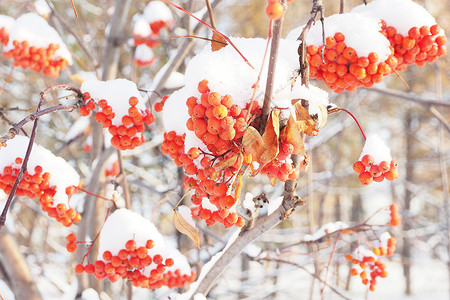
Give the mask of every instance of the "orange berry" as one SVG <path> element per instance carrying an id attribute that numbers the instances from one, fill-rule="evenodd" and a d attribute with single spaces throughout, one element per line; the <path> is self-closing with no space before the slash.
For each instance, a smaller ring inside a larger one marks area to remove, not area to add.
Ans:
<path id="1" fill-rule="evenodd" d="M 267 16 L 272 20 L 276 20 L 280 19 L 283 15 L 284 11 L 284 7 L 281 3 L 277 2 L 273 2 L 268 4 L 265 11 Z"/>
<path id="2" fill-rule="evenodd" d="M 198 91 L 203 94 L 204 93 L 206 93 L 210 91 L 208 85 L 208 80 L 201 80 L 203 81 L 199 82 L 198 87 Z"/>
<path id="3" fill-rule="evenodd" d="M 369 185 L 373 180 L 372 176 L 369 172 L 365 171 L 365 172 L 360 173 L 359 178 L 360 183 L 364 185 Z"/>
<path id="4" fill-rule="evenodd" d="M 227 116 L 228 112 L 227 108 L 223 105 L 219 105 L 214 107 L 213 112 L 214 117 L 218 119 L 221 119 Z"/>
<path id="5" fill-rule="evenodd" d="M 211 106 L 216 106 L 220 104 L 221 102 L 221 95 L 218 93 L 212 92 L 214 93 L 210 93 L 208 97 L 208 101 Z"/>
<path id="6" fill-rule="evenodd" d="M 361 161 L 365 167 L 369 167 L 373 165 L 374 161 L 373 157 L 371 155 L 367 154 L 362 157 Z"/>
<path id="7" fill-rule="evenodd" d="M 360 161 L 358 161 L 353 164 L 353 170 L 357 173 L 363 173 L 361 172 L 365 171 L 365 167 L 363 163 Z"/>

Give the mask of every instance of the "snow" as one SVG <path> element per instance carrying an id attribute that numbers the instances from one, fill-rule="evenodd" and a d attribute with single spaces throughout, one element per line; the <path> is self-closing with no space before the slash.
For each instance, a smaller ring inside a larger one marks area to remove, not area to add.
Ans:
<path id="1" fill-rule="evenodd" d="M 156 21 L 164 21 L 168 22 L 173 20 L 173 17 L 170 9 L 163 3 L 159 1 L 152 1 L 147 4 L 147 5 L 144 10 L 144 16 L 148 23 L 152 23 Z"/>
<path id="2" fill-rule="evenodd" d="M 3 298 L 4 299 L 12 300 L 16 299 L 14 294 L 10 288 L 6 283 L 5 281 L 1 280 L 0 281 L 0 294 Z"/>
<path id="3" fill-rule="evenodd" d="M 256 212 L 256 207 L 254 202 L 253 199 L 255 197 L 252 193 L 248 192 L 245 195 L 244 199 L 242 202 L 242 206 L 247 209 L 251 211 L 252 213 Z"/>
<path id="4" fill-rule="evenodd" d="M 177 210 L 183 218 L 185 220 L 193 227 L 196 228 L 196 225 L 192 217 L 191 209 L 185 205 L 182 205 L 178 207 Z"/>
<path id="5" fill-rule="evenodd" d="M 84 132 L 90 125 L 90 121 L 89 118 L 78 118 L 72 125 L 66 135 L 64 139 L 66 142 L 71 140 L 73 139 Z"/>
<path id="6" fill-rule="evenodd" d="M 364 246 L 359 246 L 353 251 L 352 255 L 354 259 L 358 259 L 356 260 L 362 261 L 364 257 L 374 257 L 375 259 L 376 255 L 373 252 L 373 251 Z"/>
<path id="7" fill-rule="evenodd" d="M 95 289 L 91 288 L 88 288 L 82 292 L 81 299 L 84 300 L 100 300 L 100 297 L 98 293 Z"/>
<path id="8" fill-rule="evenodd" d="M 113 255 L 117 255 L 120 250 L 125 248 L 126 241 L 133 239 L 136 243 L 137 247 L 145 246 L 147 240 L 153 240 L 155 247 L 147 251 L 151 257 L 159 253 L 165 259 L 170 257 L 174 259 L 174 265 L 165 271 L 180 269 L 181 273 L 190 275 L 191 271 L 188 263 L 186 259 L 177 249 L 170 247 L 153 223 L 149 220 L 138 214 L 127 209 L 118 209 L 112 214 L 107 219 L 100 234 L 99 241 L 99 254 L 98 259 L 102 260 L 102 256 L 105 251 L 110 251 Z M 152 269 L 157 266 L 153 262 L 150 266 L 144 269 L 143 274 L 148 275 Z"/>
<path id="9" fill-rule="evenodd" d="M 10 32 L 10 30 L 13 25 L 15 21 L 12 17 L 4 15 L 0 15 L 0 29 L 3 28 L 4 28 L 6 32 Z"/>
<path id="10" fill-rule="evenodd" d="M 38 14 L 46 18 L 52 13 L 51 8 L 50 8 L 45 0 L 37 0 L 34 2 L 34 6 Z"/>
<path id="11" fill-rule="evenodd" d="M 364 146 L 361 154 L 358 160 L 361 160 L 364 155 L 368 154 L 372 156 L 374 160 L 374 164 L 377 165 L 381 162 L 384 161 L 390 163 L 392 159 L 390 154 L 390 150 L 384 143 L 378 135 L 368 135 Z"/>
<path id="12" fill-rule="evenodd" d="M 284 197 L 282 196 L 281 196 L 269 201 L 268 205 L 268 209 L 267 214 L 270 215 L 281 205 Z"/>
<path id="13" fill-rule="evenodd" d="M 244 253 L 249 256 L 254 258 L 258 256 L 262 251 L 262 249 L 254 244 L 249 244 L 243 249 L 243 253 Z"/>
<path id="14" fill-rule="evenodd" d="M 384 232 L 380 234 L 379 239 L 378 241 L 374 241 L 373 243 L 373 247 L 379 248 L 377 247 L 387 248 L 388 246 L 388 241 L 391 237 L 391 236 L 388 232 Z"/>
<path id="15" fill-rule="evenodd" d="M 211 211 L 211 212 L 218 211 L 218 209 L 215 205 L 211 203 L 207 197 L 204 197 L 203 196 L 201 205 L 203 209 L 207 209 Z M 231 207 L 230 210 L 231 212 Z"/>
<path id="16" fill-rule="evenodd" d="M 114 80 L 105 81 L 101 81 L 94 79 L 89 79 L 83 82 L 80 89 L 81 89 L 82 93 L 88 92 L 95 103 L 103 99 L 107 101 L 108 105 L 112 107 L 113 112 L 115 113 L 115 117 L 111 120 L 113 125 L 118 126 L 122 125 L 122 117 L 128 114 L 128 110 L 130 107 L 129 98 L 133 96 L 138 99 L 138 103 L 136 106 L 139 110 L 146 111 L 145 102 L 139 92 L 135 83 L 126 79 L 119 78 Z"/>
<path id="17" fill-rule="evenodd" d="M 66 60 L 68 64 L 72 64 L 72 57 L 67 47 L 55 29 L 50 26 L 44 18 L 34 13 L 28 13 L 21 16 L 15 21 L 10 30 L 10 38 L 8 44 L 4 49 L 4 53 L 14 48 L 13 43 L 16 40 L 20 42 L 27 40 L 30 46 L 34 46 L 38 48 L 46 48 L 51 44 L 58 44 L 60 47 L 53 56 L 55 58 L 60 57 Z"/>
<path id="18" fill-rule="evenodd" d="M 167 80 L 163 88 L 169 89 L 173 89 L 180 88 L 185 85 L 185 78 L 184 74 L 175 71 L 171 73 L 171 74 Z M 156 87 L 159 82 L 166 71 L 169 65 L 170 64 L 167 64 L 162 67 L 154 77 L 153 82 L 149 90 L 156 90 Z"/>
<path id="19" fill-rule="evenodd" d="M 138 17 L 137 17 L 133 27 L 133 34 L 136 35 L 143 37 L 147 37 L 151 35 L 152 33 L 150 26 L 147 20 L 142 16 Z"/>
<path id="20" fill-rule="evenodd" d="M 336 14 L 324 19 L 325 37 L 334 36 L 335 33 L 340 32 L 345 35 L 345 44 L 349 47 L 353 47 L 359 57 L 367 57 L 372 52 L 377 53 L 380 62 L 386 60 L 391 53 L 389 40 L 380 33 L 381 27 L 380 19 L 370 17 L 355 13 L 346 13 L 342 14 Z M 322 26 L 322 22 L 316 22 L 311 28 L 306 37 L 306 41 L 307 45 L 315 45 L 319 46 L 323 45 Z M 300 36 L 303 26 L 300 26 L 289 33 L 287 37 L 289 39 L 295 40 Z"/>
<path id="21" fill-rule="evenodd" d="M 330 234 L 339 230 L 345 229 L 349 227 L 346 223 L 339 221 L 338 221 L 334 223 L 329 223 L 325 224 L 318 230 L 313 234 L 306 234 L 303 239 L 305 242 L 309 242 L 316 241 L 321 238 L 328 234 Z"/>
<path id="22" fill-rule="evenodd" d="M 424 25 L 429 27 L 436 24 L 436 20 L 425 8 L 410 0 L 375 0 L 366 5 L 360 5 L 352 9 L 352 12 L 359 13 L 368 16 L 382 19 L 386 22 L 387 26 L 393 26 L 398 32 L 404 36 L 407 36 L 410 28 L 415 27 L 419 28 Z M 442 30 L 440 34 L 444 34 Z"/>
<path id="23" fill-rule="evenodd" d="M 62 158 L 54 155 L 52 152 L 37 144 L 34 144 L 31 153 L 28 163 L 28 169 L 31 174 L 34 174 L 34 168 L 39 165 L 43 168 L 43 173 L 48 172 L 52 175 L 49 181 L 50 186 L 56 186 L 56 193 L 52 200 L 55 205 L 61 203 L 68 205 L 68 197 L 65 192 L 65 189 L 70 186 L 79 186 L 80 178 L 75 169 Z M 4 167 L 11 166 L 14 168 L 20 168 L 21 165 L 19 165 L 14 162 L 17 157 L 24 158 L 30 139 L 24 136 L 17 135 L 14 139 L 7 141 L 7 146 L 0 148 L 0 174 L 3 174 Z"/>
<path id="24" fill-rule="evenodd" d="M 144 63 L 148 63 L 152 62 L 155 58 L 154 54 L 150 47 L 149 48 L 146 44 L 142 44 L 138 46 L 137 45 L 134 57 L 135 59 Z"/>

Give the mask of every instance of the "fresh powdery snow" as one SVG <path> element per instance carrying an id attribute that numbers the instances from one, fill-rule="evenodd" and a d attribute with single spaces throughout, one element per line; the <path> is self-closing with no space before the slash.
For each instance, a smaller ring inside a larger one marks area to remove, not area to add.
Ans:
<path id="1" fill-rule="evenodd" d="M 37 165 L 41 166 L 44 172 L 50 173 L 51 177 L 49 181 L 50 186 L 56 186 L 56 193 L 52 200 L 56 206 L 57 204 L 62 203 L 68 206 L 68 197 L 65 192 L 66 188 L 72 186 L 78 186 L 80 181 L 80 177 L 71 165 L 66 162 L 63 158 L 56 156 L 50 151 L 43 147 L 37 144 L 34 144 L 29 159 L 27 168 L 31 174 L 34 174 L 34 170 Z M 3 174 L 4 167 L 11 166 L 14 168 L 19 168 L 22 166 L 15 163 L 15 159 L 18 157 L 24 158 L 29 142 L 29 138 L 24 136 L 17 135 L 16 137 L 11 140 L 7 141 L 7 146 L 0 148 L 0 174 Z"/>
<path id="2" fill-rule="evenodd" d="M 178 206 L 177 210 L 186 222 L 188 222 L 192 227 L 196 228 L 196 225 L 192 217 L 191 209 L 185 205 L 181 205 L 179 206 Z"/>
<path id="3" fill-rule="evenodd" d="M 83 82 L 80 89 L 81 89 L 82 93 L 88 92 L 95 103 L 103 99 L 107 101 L 108 105 L 112 107 L 113 112 L 115 113 L 115 117 L 111 120 L 113 125 L 118 126 L 122 125 L 122 117 L 128 114 L 128 110 L 130 107 L 129 98 L 133 96 L 137 98 L 139 101 L 135 107 L 145 112 L 145 103 L 139 92 L 135 83 L 126 79 L 119 78 L 114 80 L 105 81 L 101 81 L 94 79 L 89 79 Z"/>
<path id="4" fill-rule="evenodd" d="M 329 223 L 325 224 L 318 230 L 313 234 L 306 234 L 303 239 L 305 242 L 309 242 L 316 241 L 321 238 L 328 234 L 344 229 L 348 228 L 348 226 L 345 222 L 338 221 L 334 223 Z"/>
<path id="5" fill-rule="evenodd" d="M 155 247 L 147 251 L 151 257 L 157 254 L 162 255 L 164 259 L 169 258 L 173 258 L 174 262 L 173 266 L 166 271 L 180 269 L 181 274 L 191 275 L 191 271 L 186 258 L 176 249 L 170 246 L 165 242 L 164 238 L 151 221 L 138 214 L 127 209 L 118 209 L 108 217 L 101 231 L 99 239 L 99 254 L 98 259 L 102 260 L 102 254 L 106 251 L 110 251 L 113 256 L 118 254 L 120 250 L 125 248 L 125 245 L 128 240 L 134 240 L 138 247 L 145 246 L 147 240 L 153 240 Z M 144 275 L 148 275 L 151 269 L 155 268 L 157 265 L 153 263 L 144 270 Z"/>
<path id="6" fill-rule="evenodd" d="M 52 13 L 51 8 L 50 8 L 45 0 L 37 0 L 34 2 L 34 6 L 38 14 L 46 18 Z"/>
<path id="7" fill-rule="evenodd" d="M 4 15 L 0 15 L 0 29 L 3 28 L 6 32 L 10 32 L 10 30 L 15 21 L 12 17 Z"/>
<path id="8" fill-rule="evenodd" d="M 150 1 L 147 5 L 144 10 L 144 16 L 149 24 L 158 21 L 163 21 L 168 22 L 173 20 L 173 17 L 170 9 L 163 3 L 159 1 Z"/>
<path id="9" fill-rule="evenodd" d="M 133 27 L 133 34 L 136 35 L 143 37 L 146 37 L 151 35 L 152 33 L 150 26 L 148 22 L 145 17 L 141 16 L 140 16 L 138 17 L 137 17 Z"/>
<path id="10" fill-rule="evenodd" d="M 378 53 L 379 62 L 386 60 L 391 53 L 389 40 L 385 36 L 380 33 L 381 27 L 380 19 L 370 17 L 355 13 L 346 13 L 342 14 L 336 14 L 324 19 L 325 37 L 334 36 L 335 33 L 340 32 L 345 35 L 344 43 L 349 47 L 354 48 L 358 56 L 363 57 L 367 57 L 372 52 Z M 319 46 L 323 45 L 322 26 L 322 22 L 316 22 L 311 28 L 306 37 L 306 44 Z M 300 36 L 303 26 L 296 28 L 289 33 L 287 38 L 295 40 Z"/>
<path id="11" fill-rule="evenodd" d="M 410 28 L 415 27 L 419 28 L 424 25 L 430 27 L 436 24 L 435 18 L 423 7 L 411 0 L 376 0 L 364 5 L 357 6 L 351 10 L 355 13 L 365 14 L 363 15 L 382 19 L 386 22 L 387 26 L 394 26 L 398 33 L 407 36 Z M 445 34 L 442 30 L 440 34 L 441 35 Z"/>
<path id="12" fill-rule="evenodd" d="M 384 143 L 378 135 L 368 135 L 364 146 L 361 154 L 359 158 L 360 161 L 364 155 L 368 154 L 372 156 L 374 160 L 374 164 L 377 165 L 381 162 L 384 161 L 390 163 L 392 159 L 390 154 L 390 150 Z"/>
<path id="13" fill-rule="evenodd" d="M 155 58 L 154 54 L 151 48 L 149 47 L 145 44 L 142 44 L 138 46 L 137 45 L 134 57 L 135 59 L 143 63 L 151 63 Z"/>
<path id="14" fill-rule="evenodd" d="M 28 13 L 19 17 L 12 25 L 10 31 L 10 36 L 8 44 L 4 49 L 4 53 L 14 48 L 13 41 L 17 40 L 18 42 L 27 41 L 30 46 L 34 46 L 38 48 L 46 48 L 51 44 L 59 45 L 60 47 L 53 56 L 56 57 L 60 57 L 66 60 L 68 64 L 72 64 L 72 57 L 67 47 L 55 29 L 50 26 L 44 18 L 34 13 Z"/>
<path id="15" fill-rule="evenodd" d="M 373 251 L 364 246 L 359 246 L 353 251 L 352 255 L 354 259 L 361 261 L 365 258 L 363 257 L 376 257 L 376 256 L 373 252 Z"/>

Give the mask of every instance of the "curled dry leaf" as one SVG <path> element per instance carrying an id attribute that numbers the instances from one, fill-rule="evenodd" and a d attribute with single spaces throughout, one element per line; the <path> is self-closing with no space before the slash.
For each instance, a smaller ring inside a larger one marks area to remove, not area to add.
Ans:
<path id="1" fill-rule="evenodd" d="M 235 155 L 234 155 L 215 164 L 214 167 L 217 170 L 221 170 L 225 168 L 230 167 L 234 165 L 238 159 L 239 155 L 237 154 Z"/>
<path id="2" fill-rule="evenodd" d="M 175 209 L 174 212 L 173 220 L 175 227 L 180 233 L 184 234 L 190 238 L 199 249 L 200 247 L 200 242 L 199 233 L 198 229 L 193 226 L 187 221 L 184 218 L 178 211 L 178 209 Z"/>
<path id="3" fill-rule="evenodd" d="M 238 199 L 239 199 L 242 187 L 242 176 L 241 172 L 239 172 L 235 188 L 235 197 L 233 198 Z"/>
<path id="4" fill-rule="evenodd" d="M 301 136 L 302 131 L 301 127 L 299 123 L 295 121 L 292 115 L 290 115 L 286 125 L 282 130 L 280 133 L 280 139 L 289 143 L 293 145 L 294 149 L 293 153 L 298 155 L 300 156 L 304 156 L 305 154 L 305 150 L 303 140 Z"/>
<path id="5" fill-rule="evenodd" d="M 253 127 L 249 126 L 245 132 L 243 136 L 242 143 L 245 153 L 250 154 L 251 154 L 254 159 L 259 161 L 261 157 L 265 150 L 265 145 L 263 140 L 261 136 L 257 130 Z"/>
<path id="6" fill-rule="evenodd" d="M 325 126 L 328 116 L 328 111 L 326 106 L 322 104 L 320 104 L 318 105 L 319 111 L 317 115 L 317 128 L 319 129 Z"/>
<path id="7" fill-rule="evenodd" d="M 221 49 L 227 45 L 228 44 L 225 38 L 221 35 L 214 31 L 212 37 L 211 46 L 212 52 L 217 51 Z"/>
<path id="8" fill-rule="evenodd" d="M 309 114 L 309 113 L 303 106 L 298 103 L 294 105 L 296 111 L 296 115 L 297 121 L 300 125 L 302 132 L 303 132 L 310 136 L 314 136 L 318 135 L 318 129 L 316 129 L 316 124 Z"/>
<path id="9" fill-rule="evenodd" d="M 274 109 L 271 113 L 267 122 L 266 127 L 264 133 L 262 137 L 265 147 L 266 148 L 261 158 L 261 163 L 265 163 L 269 162 L 275 158 L 278 154 L 279 150 L 279 138 L 280 134 L 279 121 L 280 109 Z"/>

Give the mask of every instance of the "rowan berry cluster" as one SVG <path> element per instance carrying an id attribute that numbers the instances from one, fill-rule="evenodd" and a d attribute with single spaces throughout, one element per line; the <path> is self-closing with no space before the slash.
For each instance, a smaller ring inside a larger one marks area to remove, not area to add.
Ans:
<path id="1" fill-rule="evenodd" d="M 161 112 L 163 109 L 166 101 L 169 97 L 170 96 L 166 96 L 162 97 L 162 98 L 160 102 L 156 102 L 154 105 L 154 110 L 157 112 Z"/>
<path id="2" fill-rule="evenodd" d="M 9 34 L 6 30 L 5 27 L 1 27 L 0 30 L 0 43 L 4 45 L 8 45 L 7 44 L 9 40 Z"/>
<path id="3" fill-rule="evenodd" d="M 307 59 L 310 66 L 309 71 L 310 77 L 324 82 L 331 89 L 337 93 L 341 93 L 345 90 L 352 92 L 359 86 L 370 87 L 375 83 L 381 82 L 385 76 L 391 74 L 398 63 L 393 47 L 391 47 L 391 53 L 385 61 L 380 61 L 377 52 L 371 52 L 367 57 L 363 56 L 358 56 L 355 49 L 346 45 L 345 40 L 345 34 L 338 32 L 331 36 L 327 36 L 325 46 L 308 45 L 307 50 Z"/>
<path id="4" fill-rule="evenodd" d="M 279 152 L 276 158 L 270 162 L 264 165 L 260 172 L 261 175 L 266 175 L 270 178 L 277 178 L 278 180 L 283 182 L 289 179 L 294 181 L 299 176 L 300 170 L 299 168 L 293 169 L 292 164 L 290 157 L 294 150 L 294 146 L 290 143 L 286 142 L 281 142 L 279 146 Z"/>
<path id="5" fill-rule="evenodd" d="M 105 169 L 105 176 L 108 177 L 115 177 L 119 176 L 120 172 L 119 162 L 116 160 L 110 167 Z"/>
<path id="6" fill-rule="evenodd" d="M 43 211 L 47 213 L 49 217 L 52 217 L 65 226 L 68 227 L 80 221 L 81 215 L 69 206 L 62 203 L 54 203 L 53 198 L 56 193 L 56 187 L 50 185 L 49 181 L 51 177 L 50 172 L 45 172 L 41 166 L 37 165 L 34 169 L 34 173 L 28 171 L 24 173 L 16 191 L 15 195 L 20 196 L 25 196 L 31 199 L 38 198 Z M 12 189 L 20 170 L 20 166 L 16 166 L 22 164 L 23 159 L 18 156 L 15 160 L 15 165 L 12 164 L 3 168 L 3 170 L 0 175 L 0 187 L 5 193 L 9 194 L 12 190 Z M 66 194 L 70 196 L 76 191 L 69 186 L 66 190 Z"/>
<path id="7" fill-rule="evenodd" d="M 353 258 L 351 254 L 348 254 L 346 257 L 347 260 L 351 261 L 354 266 L 350 271 L 350 275 L 355 276 L 359 275 L 363 284 L 365 285 L 369 285 L 369 290 L 374 292 L 377 281 L 377 277 L 386 278 L 388 275 L 387 271 L 385 270 L 386 266 L 380 259 L 376 259 L 372 256 L 365 256 L 360 260 Z M 358 265 L 361 269 L 359 272 L 357 268 Z"/>
<path id="8" fill-rule="evenodd" d="M 390 181 L 397 179 L 398 175 L 398 171 L 397 169 L 398 165 L 397 161 L 393 160 L 390 162 L 385 161 L 381 161 L 378 165 L 374 163 L 374 159 L 371 155 L 367 154 L 362 157 L 362 159 L 354 163 L 353 168 L 354 171 L 359 174 L 359 181 L 364 185 L 370 185 L 373 181 L 380 182 L 386 179 Z"/>
<path id="9" fill-rule="evenodd" d="M 37 73 L 41 72 L 45 75 L 51 77 L 58 77 L 60 72 L 65 69 L 68 64 L 67 60 L 55 54 L 61 45 L 50 43 L 47 48 L 33 46 L 28 43 L 28 41 L 22 41 L 14 40 L 12 44 L 14 48 L 3 53 L 4 57 L 14 60 L 14 66 L 18 66 L 24 69 L 30 68 L 29 69 Z"/>
<path id="10" fill-rule="evenodd" d="M 396 204 L 392 204 L 389 208 L 390 212 L 390 225 L 394 227 L 400 225 L 401 221 L 401 219 L 400 215 L 398 211 L 398 207 Z"/>
<path id="11" fill-rule="evenodd" d="M 101 111 L 95 112 L 95 120 L 108 130 L 112 135 L 111 144 L 118 149 L 123 150 L 130 150 L 142 144 L 146 140 L 141 134 L 145 129 L 144 123 L 148 125 L 154 122 L 155 119 L 152 113 L 147 109 L 143 110 L 136 107 L 139 101 L 136 97 L 133 96 L 128 99 L 129 106 L 127 115 L 122 116 L 121 125 L 113 125 L 113 119 L 115 118 L 116 114 L 106 99 L 91 99 L 89 92 L 84 92 L 83 97 L 86 102 L 84 106 L 80 107 L 79 113 L 83 116 L 89 115 L 95 108 L 95 102 Z"/>
<path id="12" fill-rule="evenodd" d="M 182 287 L 187 283 L 192 282 L 197 275 L 192 270 L 190 276 L 186 274 L 182 275 L 179 269 L 173 271 L 168 269 L 174 266 L 174 260 L 169 257 L 165 258 L 160 254 L 151 255 L 148 251 L 154 247 L 154 240 L 147 240 L 145 245 L 138 245 L 135 240 L 128 240 L 123 249 L 119 250 L 117 254 L 114 254 L 110 251 L 103 252 L 102 257 L 93 264 L 89 263 L 85 265 L 81 264 L 76 265 L 75 269 L 76 273 L 80 274 L 84 272 L 88 274 L 93 274 L 98 280 L 107 279 L 114 282 L 122 278 L 130 281 L 134 286 L 151 289 L 159 288 L 165 286 L 172 288 Z M 74 244 L 73 235 L 67 238 L 70 244 Z"/>

